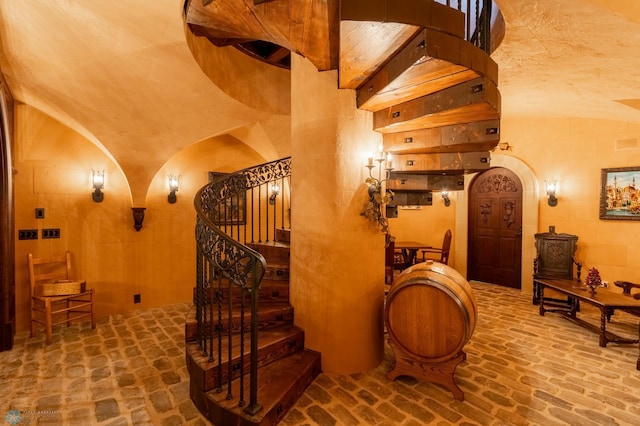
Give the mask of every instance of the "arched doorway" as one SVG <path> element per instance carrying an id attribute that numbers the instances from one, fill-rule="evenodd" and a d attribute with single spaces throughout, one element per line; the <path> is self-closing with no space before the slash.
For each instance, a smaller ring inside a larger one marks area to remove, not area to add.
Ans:
<path id="1" fill-rule="evenodd" d="M 468 220 L 468 252 L 467 279 L 497 284 L 519 289 L 521 288 L 522 222 L 523 186 L 517 175 L 508 169 L 500 167 L 494 167 L 476 176 L 469 187 Z"/>
<path id="2" fill-rule="evenodd" d="M 533 264 L 536 253 L 534 235 L 538 232 L 539 224 L 538 206 L 540 198 L 538 179 L 532 169 L 524 162 L 515 156 L 501 154 L 497 152 L 491 152 L 491 165 L 495 167 L 504 167 L 516 173 L 523 185 L 523 227 L 522 274 L 521 278 L 522 286 L 522 293 L 533 294 Z M 454 236 L 456 250 L 454 254 L 456 270 L 466 277 L 467 267 L 468 239 L 468 191 L 464 190 L 457 198 L 455 203 L 456 221 Z M 476 174 L 464 175 L 465 188 L 469 188 Z"/>

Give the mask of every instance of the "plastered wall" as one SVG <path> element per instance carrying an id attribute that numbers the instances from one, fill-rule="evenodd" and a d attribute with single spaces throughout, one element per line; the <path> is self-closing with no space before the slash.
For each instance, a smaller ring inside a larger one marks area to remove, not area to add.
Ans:
<path id="1" fill-rule="evenodd" d="M 501 125 L 501 140 L 508 142 L 514 148 L 501 154 L 515 156 L 529 165 L 537 177 L 539 192 L 539 215 L 538 232 L 546 232 L 552 224 L 558 233 L 570 233 L 579 236 L 576 257 L 583 265 L 583 278 L 588 268 L 594 267 L 598 268 L 604 280 L 612 282 L 618 280 L 640 281 L 640 243 L 640 221 L 604 220 L 599 219 L 599 202 L 601 182 L 601 168 L 640 166 L 640 125 L 621 122 L 575 118 L 571 119 L 537 118 L 533 119 L 505 117 Z M 545 179 L 555 179 L 559 180 L 558 205 L 554 207 L 548 205 L 544 187 Z M 616 141 L 636 138 L 636 147 L 620 148 Z M 523 241 L 523 245 L 534 245 L 532 241 Z"/>
<path id="2" fill-rule="evenodd" d="M 96 311 L 98 318 L 111 314 L 191 300 L 195 274 L 195 246 L 194 237 L 195 215 L 193 199 L 198 189 L 207 183 L 208 171 L 229 172 L 264 162 L 264 158 L 235 138 L 224 136 L 190 144 L 185 140 L 185 148 L 168 160 L 156 174 L 148 190 L 145 205 L 146 210 L 142 229 L 138 232 L 134 229 L 129 184 L 116 164 L 102 151 L 86 139 L 53 119 L 26 105 L 18 105 L 16 110 L 15 169 L 16 317 L 18 330 L 29 329 L 29 288 L 26 259 L 29 251 L 36 257 L 45 257 L 71 250 L 76 278 L 87 279 L 87 285 L 96 290 Z M 91 168 L 105 170 L 104 202 L 99 203 L 91 201 Z M 168 204 L 167 174 L 181 175 L 176 204 Z M 17 240 L 19 229 L 39 229 L 38 240 Z M 60 239 L 41 239 L 42 228 L 60 228 Z M 35 219 L 35 208 L 45 208 L 45 219 Z M 141 303 L 133 304 L 133 294 L 141 294 Z"/>

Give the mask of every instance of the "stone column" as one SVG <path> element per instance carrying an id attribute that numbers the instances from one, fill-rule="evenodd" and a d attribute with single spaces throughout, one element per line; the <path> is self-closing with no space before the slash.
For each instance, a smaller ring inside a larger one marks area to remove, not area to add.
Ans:
<path id="1" fill-rule="evenodd" d="M 355 103 L 355 90 L 338 90 L 337 71 L 318 72 L 310 62 L 300 56 L 292 55 L 292 221 L 291 244 L 291 301 L 295 311 L 295 323 L 305 329 L 306 347 L 322 352 L 322 371 L 346 374 L 366 371 L 375 367 L 382 361 L 383 352 L 384 234 L 360 214 L 367 199 L 366 162 L 367 152 L 374 152 L 381 141 L 381 136 L 372 130 L 372 113 L 358 110 Z"/>

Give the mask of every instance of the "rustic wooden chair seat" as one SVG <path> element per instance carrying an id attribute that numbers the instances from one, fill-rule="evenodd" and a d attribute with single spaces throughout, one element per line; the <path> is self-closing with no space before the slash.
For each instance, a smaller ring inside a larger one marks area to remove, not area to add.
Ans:
<path id="1" fill-rule="evenodd" d="M 422 261 L 431 260 L 437 261 L 446 265 L 448 262 L 452 237 L 452 234 L 451 230 L 447 230 L 444 236 L 442 246 L 441 248 L 430 248 L 421 250 L 422 254 Z M 430 258 L 426 255 L 436 255 L 436 258 Z"/>
<path id="2" fill-rule="evenodd" d="M 53 326 L 65 323 L 70 326 L 70 321 L 90 317 L 92 328 L 95 328 L 95 318 L 93 306 L 93 289 L 86 289 L 86 282 L 82 280 L 74 280 L 71 271 L 71 254 L 67 250 L 64 255 L 56 257 L 43 259 L 35 259 L 31 253 L 28 254 L 28 262 L 31 296 L 31 337 L 33 337 L 36 331 L 37 324 L 44 325 L 46 333 L 46 344 L 52 344 L 52 333 Z"/>

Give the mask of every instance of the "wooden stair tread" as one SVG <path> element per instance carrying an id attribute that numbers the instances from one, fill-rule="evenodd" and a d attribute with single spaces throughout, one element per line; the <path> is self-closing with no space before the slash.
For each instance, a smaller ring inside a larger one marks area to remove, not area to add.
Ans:
<path id="1" fill-rule="evenodd" d="M 497 65 L 485 52 L 468 42 L 441 32 L 425 28 L 420 31 L 381 68 L 371 75 L 357 90 L 357 100 L 358 108 L 372 111 L 376 111 L 432 93 L 483 76 L 489 79 L 492 83 L 497 84 L 498 73 Z"/>
<path id="2" fill-rule="evenodd" d="M 383 134 L 383 145 L 384 151 L 395 155 L 408 154 L 455 152 L 490 151 L 496 146 L 500 139 L 500 120 L 496 119 L 445 126 L 434 128 L 409 130 L 405 132 Z"/>
<path id="3" fill-rule="evenodd" d="M 464 14 L 454 9 L 438 3 L 429 1 L 416 2 L 415 0 L 351 0 L 340 3 L 339 84 L 339 88 L 357 89 L 364 81 L 363 76 L 369 76 L 382 66 L 399 46 L 403 46 L 422 28 L 432 28 L 459 38 L 463 38 L 465 29 Z"/>
<path id="4" fill-rule="evenodd" d="M 288 281 L 277 279 L 270 279 L 266 276 L 260 283 L 260 285 L 258 293 L 260 301 L 273 302 L 288 302 L 289 286 Z M 228 296 L 229 286 L 228 280 L 223 280 L 220 290 L 222 291 L 223 300 L 227 300 Z M 267 268 L 276 269 L 288 269 L 288 264 L 280 263 L 274 265 L 272 262 Z M 240 297 L 241 290 L 238 286 L 234 286 L 233 291 L 234 300 L 238 300 Z M 276 297 L 278 293 L 282 296 L 280 298 Z M 217 283 L 216 284 L 215 292 L 218 290 Z"/>
<path id="5" fill-rule="evenodd" d="M 303 333 L 302 329 L 294 325 L 290 325 L 271 330 L 259 331 L 258 345 L 259 349 L 268 347 L 276 342 L 290 338 L 291 336 Z M 204 370 L 209 368 L 210 361 L 208 360 L 208 356 L 203 355 L 202 350 L 198 348 L 196 343 L 189 343 L 187 346 L 187 353 L 191 354 L 195 362 L 204 364 L 205 366 Z M 236 337 L 232 349 L 232 356 L 236 356 L 240 354 L 240 339 Z M 249 354 L 250 333 L 245 333 L 245 354 Z M 222 357 L 224 363 L 228 358 L 228 354 L 225 350 Z M 222 339 L 226 339 L 225 335 Z"/>
<path id="6" fill-rule="evenodd" d="M 288 242 L 276 241 L 268 241 L 270 242 L 252 243 L 246 245 L 260 253 L 265 259 L 268 267 L 275 263 L 276 264 L 289 263 L 290 255 L 290 245 Z"/>
<path id="7" fill-rule="evenodd" d="M 210 391 L 205 394 L 206 402 L 211 410 L 211 419 L 220 422 L 215 424 L 254 425 L 277 425 L 306 388 L 321 372 L 320 356 L 318 352 L 305 349 L 271 363 L 261 368 L 258 375 L 258 401 L 262 408 L 253 416 L 246 413 L 243 407 L 239 407 L 236 399 L 227 400 L 227 391 L 220 392 Z M 231 392 L 234 397 L 239 395 L 239 380 L 235 380 L 232 385 Z M 248 374 L 245 379 L 245 387 L 249 379 Z M 245 396 L 248 405 L 248 391 Z"/>
<path id="8" fill-rule="evenodd" d="M 288 310 L 293 308 L 289 303 L 285 302 L 273 302 L 260 307 L 259 314 L 266 315 L 273 312 L 279 312 Z M 195 307 L 188 312 L 186 320 L 188 322 L 196 322 L 196 312 Z M 240 315 L 240 306 L 234 306 L 232 310 L 233 315 Z M 223 315 L 226 317 L 228 313 L 228 308 L 225 306 L 223 306 Z M 245 310 L 247 309 L 245 306 Z"/>
<path id="9" fill-rule="evenodd" d="M 259 310 L 258 317 L 259 329 L 264 330 L 283 325 L 289 325 L 293 323 L 294 313 L 293 307 L 287 303 L 262 303 Z M 187 315 L 185 322 L 185 341 L 189 342 L 197 339 L 197 322 L 195 309 L 192 309 Z M 239 308 L 232 309 L 232 317 L 228 318 L 228 309 L 223 309 L 222 314 L 222 325 L 224 330 L 228 330 L 230 323 L 234 330 L 239 331 L 241 317 Z M 214 318 L 214 326 L 217 326 L 217 318 Z M 251 308 L 246 307 L 247 310 Z"/>
<path id="10" fill-rule="evenodd" d="M 262 242 L 247 243 L 247 246 L 252 247 L 273 247 L 290 248 L 290 244 L 288 242 L 284 241 L 270 240 L 272 241 Z"/>
<path id="11" fill-rule="evenodd" d="M 229 361 L 234 367 L 232 372 L 234 380 L 239 376 L 241 360 L 241 353 L 244 353 L 244 371 L 248 372 L 250 360 L 250 333 L 245 333 L 243 346 L 239 335 L 234 335 L 231 347 L 231 359 L 227 349 L 223 350 L 219 359 L 217 357 L 217 337 L 213 337 L 213 358 L 211 354 L 210 342 L 208 340 L 206 351 L 194 342 L 186 343 L 187 365 L 192 381 L 198 384 L 199 389 L 205 391 L 214 389 L 219 386 L 219 381 L 227 382 Z M 258 338 L 258 364 L 259 368 L 304 349 L 304 331 L 298 327 L 291 325 L 268 330 L 260 331 Z M 222 335 L 222 340 L 226 346 L 228 336 Z"/>
<path id="12" fill-rule="evenodd" d="M 374 113 L 374 130 L 383 133 L 392 133 L 479 121 L 499 119 L 500 113 L 500 96 L 496 86 L 490 81 L 484 78 L 479 78 L 443 90 L 439 92 L 428 95 L 381 110 Z"/>

